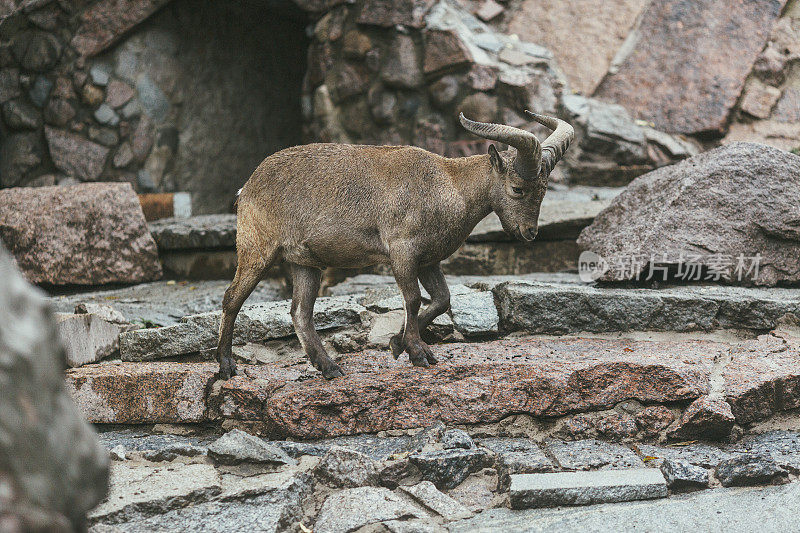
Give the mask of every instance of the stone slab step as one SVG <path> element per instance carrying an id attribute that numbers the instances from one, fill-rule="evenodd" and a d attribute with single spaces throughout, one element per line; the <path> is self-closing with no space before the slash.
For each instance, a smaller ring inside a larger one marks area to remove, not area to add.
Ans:
<path id="1" fill-rule="evenodd" d="M 302 438 L 318 438 L 395 429 L 425 427 L 439 420 L 449 424 L 492 422 L 523 411 L 536 416 L 560 416 L 572 412 L 607 408 L 632 397 L 648 404 L 694 399 L 707 393 L 714 359 L 727 352 L 727 345 L 705 341 L 675 343 L 575 338 L 571 339 L 509 339 L 485 343 L 461 343 L 433 346 L 440 364 L 428 369 L 413 368 L 405 357 L 395 361 L 388 352 L 374 350 L 340 356 L 339 361 L 347 376 L 327 382 L 303 358 L 258 366 L 241 365 L 241 374 L 228 381 L 213 383 L 215 363 L 110 363 L 84 366 L 66 372 L 68 386 L 85 416 L 94 423 L 196 422 L 208 418 L 227 418 L 259 422 L 269 435 Z"/>
<path id="2" fill-rule="evenodd" d="M 553 532 L 566 531 L 618 532 L 623 531 L 677 533 L 691 531 L 780 533 L 797 529 L 797 517 L 800 512 L 800 482 L 784 485 L 744 489 L 738 488 L 721 488 L 696 492 L 662 500 L 597 505 L 581 509 L 578 513 L 575 508 L 518 510 L 504 509 L 492 509 L 479 514 L 473 518 L 448 524 L 450 533 L 483 533 L 521 531 Z"/>
<path id="3" fill-rule="evenodd" d="M 326 382 L 300 353 L 264 365 L 240 365 L 240 375 L 224 382 L 215 380 L 216 363 L 126 362 L 92 364 L 66 371 L 67 386 L 87 419 L 96 423 L 185 423 L 229 419 L 255 424 L 262 434 L 277 438 L 313 439 L 429 426 L 440 420 L 447 424 L 492 423 L 514 414 L 527 413 L 535 417 L 556 417 L 611 408 L 628 399 L 648 404 L 688 405 L 713 393 L 716 403 L 728 404 L 737 424 L 763 420 L 777 413 L 800 407 L 800 339 L 780 330 L 745 342 L 730 343 L 702 340 L 676 342 L 594 338 L 508 338 L 492 342 L 439 344 L 432 347 L 440 364 L 427 369 L 412 367 L 405 356 L 395 361 L 387 351 L 372 350 L 342 355 L 337 359 L 347 375 Z"/>
<path id="4" fill-rule="evenodd" d="M 624 470 L 606 470 L 583 472 L 571 472 L 520 474 L 510 475 L 511 483 L 509 491 L 509 501 L 512 509 L 523 509 L 541 507 L 553 507 L 565 505 L 585 505 L 662 498 L 668 495 L 666 480 L 660 470 L 653 468 L 641 468 Z"/>

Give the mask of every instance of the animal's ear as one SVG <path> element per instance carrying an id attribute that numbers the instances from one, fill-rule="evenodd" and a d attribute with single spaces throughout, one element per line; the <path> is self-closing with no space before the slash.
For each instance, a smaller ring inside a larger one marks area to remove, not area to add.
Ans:
<path id="1" fill-rule="evenodd" d="M 500 173 L 504 173 L 506 169 L 505 161 L 504 162 L 494 144 L 491 144 L 489 147 L 488 152 L 490 156 L 490 161 L 493 168 L 496 172 Z"/>

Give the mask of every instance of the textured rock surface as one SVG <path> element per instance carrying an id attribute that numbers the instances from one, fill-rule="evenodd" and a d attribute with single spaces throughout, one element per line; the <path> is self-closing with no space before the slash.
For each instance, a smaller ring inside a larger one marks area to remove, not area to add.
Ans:
<path id="1" fill-rule="evenodd" d="M 208 448 L 208 454 L 221 464 L 233 465 L 243 463 L 295 464 L 294 460 L 281 449 L 268 443 L 257 437 L 238 429 L 233 429 L 212 443 Z"/>
<path id="2" fill-rule="evenodd" d="M 667 485 L 661 472 L 657 469 L 643 468 L 642 469 L 584 472 L 571 472 L 512 475 L 509 496 L 511 509 L 519 509 L 568 505 L 587 505 L 601 503 L 661 498 L 667 496 Z"/>
<path id="3" fill-rule="evenodd" d="M 677 490 L 695 488 L 704 488 L 708 487 L 709 481 L 709 471 L 702 467 L 696 466 L 685 460 L 672 460 L 668 459 L 663 461 L 660 468 L 669 488 L 673 490 Z"/>
<path id="4" fill-rule="evenodd" d="M 713 0 L 666 0 L 650 3 L 644 12 L 629 53 L 625 57 L 614 74 L 609 74 L 596 90 L 596 96 L 623 104 L 637 117 L 654 122 L 657 128 L 677 133 L 723 132 L 731 110 L 736 104 L 752 65 L 769 35 L 772 25 L 785 4 L 785 0 L 747 0 L 733 5 Z M 653 72 L 658 72 L 661 83 L 654 83 Z"/>
<path id="5" fill-rule="evenodd" d="M 424 481 L 418 484 L 401 488 L 402 491 L 408 494 L 418 502 L 448 521 L 469 518 L 474 514 L 461 504 L 450 497 L 438 491 L 434 485 L 428 481 Z"/>
<path id="6" fill-rule="evenodd" d="M 107 499 L 91 511 L 89 517 L 91 522 L 117 523 L 162 512 L 198 501 L 203 501 L 222 492 L 220 475 L 213 466 L 204 464 L 177 464 L 154 469 L 144 465 L 122 463 L 111 465 L 111 488 Z"/>
<path id="7" fill-rule="evenodd" d="M 578 510 L 572 509 L 534 509 L 527 511 L 518 511 L 506 509 L 491 509 L 471 519 L 449 524 L 449 530 L 453 533 L 508 531 L 663 531 L 677 532 L 702 530 L 707 531 L 744 531 L 753 530 L 754 523 L 758 525 L 758 530 L 785 531 L 795 528 L 797 514 L 800 510 L 800 484 L 794 483 L 789 485 L 754 489 L 717 489 L 673 497 L 663 500 L 597 505 Z"/>
<path id="8" fill-rule="evenodd" d="M 99 361 L 118 351 L 119 345 L 119 336 L 121 332 L 125 331 L 125 327 L 102 319 L 95 314 L 66 314 L 57 316 L 59 334 L 65 346 L 67 355 L 67 364 L 72 368 Z"/>
<path id="9" fill-rule="evenodd" d="M 728 345 L 704 341 L 675 343 L 593 339 L 534 340 L 522 338 L 475 344 L 451 344 L 432 347 L 441 364 L 422 373 L 403 360 L 394 361 L 387 352 L 373 351 L 341 355 L 338 361 L 346 373 L 344 378 L 328 382 L 321 379 L 304 359 L 256 366 L 242 365 L 242 375 L 216 385 L 209 396 L 215 416 L 260 421 L 271 434 L 304 438 L 318 438 L 391 429 L 424 427 L 440 420 L 450 424 L 492 422 L 523 411 L 535 416 L 559 416 L 573 412 L 608 408 L 632 398 L 649 404 L 694 399 L 708 393 L 712 360 L 728 350 Z M 198 421 L 205 415 L 205 387 L 217 369 L 214 363 L 111 363 L 67 371 L 67 381 L 88 419 L 97 422 Z M 489 387 L 494 394 L 488 399 L 483 392 Z M 148 395 L 130 392 L 145 389 Z"/>
<path id="10" fill-rule="evenodd" d="M 147 230 L 139 202 L 129 184 L 103 184 L 77 185 L 66 187 L 15 188 L 0 191 L 0 237 L 15 257 L 18 265 L 30 282 L 60 284 L 93 284 L 149 281 L 161 277 L 161 270 L 154 241 Z"/>
<path id="11" fill-rule="evenodd" d="M 1 522 L 13 528 L 16 522 L 22 530 L 77 530 L 81 528 L 87 512 L 103 498 L 107 490 L 108 460 L 93 431 L 81 418 L 80 413 L 71 402 L 63 384 L 61 372 L 66 363 L 64 348 L 59 338 L 55 321 L 43 295 L 26 284 L 14 267 L 12 258 L 0 244 L 0 360 L 4 361 L 0 367 L 0 406 L 0 484 L 3 488 L 0 500 Z"/>
<path id="12" fill-rule="evenodd" d="M 176 423 L 199 422 L 204 420 L 206 405 L 206 388 L 218 369 L 214 364 L 155 363 L 107 363 L 109 364 L 87 366 L 66 371 L 67 387 L 78 407 L 88 421 L 95 423 L 140 423 L 167 422 Z"/>
<path id="13" fill-rule="evenodd" d="M 104 166 L 109 152 L 108 148 L 71 133 L 56 129 L 47 127 L 45 132 L 51 156 L 56 167 L 67 175 L 77 178 L 82 181 L 95 181 L 99 178 Z"/>
<path id="14" fill-rule="evenodd" d="M 680 439 L 723 440 L 728 438 L 735 422 L 730 406 L 724 399 L 705 396 L 694 401 L 682 414 L 677 428 L 670 433 L 670 437 Z"/>
<path id="15" fill-rule="evenodd" d="M 796 337 L 787 336 L 783 338 L 773 335 L 764 335 L 755 340 L 739 346 L 733 350 L 731 363 L 727 365 L 723 373 L 726 401 L 730 404 L 732 413 L 739 425 L 765 419 L 777 412 L 800 407 L 800 351 Z"/>
<path id="16" fill-rule="evenodd" d="M 565 442 L 555 441 L 547 444 L 547 448 L 561 467 L 572 470 L 607 469 L 614 469 L 642 467 L 643 463 L 635 453 L 625 446 L 607 443 L 593 439 L 587 439 L 571 442 Z"/>
<path id="17" fill-rule="evenodd" d="M 216 348 L 221 312 L 217 311 L 184 317 L 181 323 L 166 327 L 132 331 L 120 336 L 120 352 L 123 361 L 146 361 Z M 249 342 L 262 342 L 266 340 L 290 336 L 295 332 L 290 313 L 291 302 L 281 301 L 244 306 L 238 315 L 234 331 L 234 344 L 240 345 Z M 361 323 L 360 312 L 365 309 L 348 296 L 336 298 L 319 298 L 315 305 L 314 320 L 317 331 Z"/>
<path id="18" fill-rule="evenodd" d="M 72 312 L 78 305 L 85 304 L 91 305 L 112 303 L 113 307 L 134 323 L 149 327 L 175 325 L 185 316 L 214 311 L 221 309 L 223 295 L 231 280 L 202 281 L 196 280 L 191 282 L 162 281 L 138 284 L 126 288 L 84 292 L 55 296 L 50 300 L 57 311 L 67 313 Z M 283 287 L 279 282 L 264 279 L 247 299 L 248 304 L 261 303 L 280 300 L 286 296 Z"/>
<path id="19" fill-rule="evenodd" d="M 643 0 L 602 0 L 596 1 L 574 0 L 556 3 L 543 3 L 532 0 L 527 0 L 515 11 L 508 27 L 509 32 L 518 34 L 521 39 L 543 45 L 551 49 L 573 88 L 581 93 L 590 95 L 606 74 L 607 70 L 633 25 L 638 15 L 647 2 Z"/>
<path id="20" fill-rule="evenodd" d="M 168 0 L 104 0 L 95 4 L 89 9 L 83 12 L 80 18 L 80 25 L 71 43 L 76 50 L 83 55 L 91 56 L 99 53 L 110 46 L 126 32 L 149 16 L 162 6 L 166 4 Z"/>
<path id="21" fill-rule="evenodd" d="M 378 485 L 378 465 L 374 460 L 360 452 L 341 447 L 335 446 L 328 451 L 314 470 L 314 474 L 322 483 L 339 488 L 351 488 L 369 485 Z"/>
<path id="22" fill-rule="evenodd" d="M 700 279 L 723 279 L 731 282 L 773 286 L 780 282 L 796 282 L 800 280 L 800 268 L 796 259 L 800 251 L 794 198 L 800 197 L 800 186 L 796 179 L 800 169 L 800 157 L 766 146 L 749 143 L 732 143 L 673 166 L 662 168 L 638 178 L 581 234 L 578 243 L 584 249 L 598 253 L 610 266 L 600 280 L 628 279 L 648 275 L 647 264 L 652 263 L 661 266 L 695 263 L 709 269 Z M 749 271 L 753 262 L 748 259 L 739 267 L 739 257 L 750 258 L 759 254 L 758 271 Z M 663 276 L 656 270 L 656 278 Z"/>
<path id="23" fill-rule="evenodd" d="M 344 533 L 356 530 L 365 525 L 402 518 L 406 519 L 414 517 L 421 518 L 425 517 L 425 513 L 385 488 L 370 487 L 348 489 L 331 494 L 324 502 L 317 516 L 314 531 L 318 533 Z"/>
<path id="24" fill-rule="evenodd" d="M 235 248 L 236 232 L 236 214 L 221 214 L 219 215 L 202 215 L 185 218 L 166 218 L 149 223 L 149 229 L 160 251 L 169 250 L 207 248 Z"/>
<path id="25" fill-rule="evenodd" d="M 779 466 L 770 455 L 750 454 L 745 454 L 721 462 L 716 468 L 716 475 L 724 487 L 764 484 L 785 480 L 789 473 Z"/>
<path id="26" fill-rule="evenodd" d="M 430 481 L 441 490 L 452 489 L 466 479 L 468 475 L 481 469 L 485 459 L 485 453 L 481 450 L 468 450 L 456 448 L 444 450 L 418 453 L 409 456 L 409 461 L 420 469 L 423 480 Z"/>
<path id="27" fill-rule="evenodd" d="M 668 287 L 661 290 L 601 288 L 577 284 L 558 284 L 514 281 L 494 286 L 502 327 L 507 330 L 521 329 L 534 333 L 553 334 L 620 331 L 684 331 L 745 328 L 767 330 L 775 327 L 782 316 L 800 311 L 800 298 L 796 291 L 784 289 L 752 289 L 720 286 Z"/>

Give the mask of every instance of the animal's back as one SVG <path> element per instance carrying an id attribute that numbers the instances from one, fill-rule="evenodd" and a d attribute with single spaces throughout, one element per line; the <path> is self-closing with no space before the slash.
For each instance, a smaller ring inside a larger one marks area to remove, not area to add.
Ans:
<path id="1" fill-rule="evenodd" d="M 240 193 L 238 206 L 240 234 L 246 225 L 265 237 L 281 243 L 286 259 L 304 264 L 317 263 L 344 266 L 353 264 L 356 259 L 372 265 L 385 255 L 379 228 L 397 225 L 431 188 L 430 180 L 441 179 L 443 158 L 415 147 L 330 144 L 311 144 L 284 149 L 266 158 L 254 172 Z M 308 259 L 308 254 L 326 258 L 317 262 Z"/>

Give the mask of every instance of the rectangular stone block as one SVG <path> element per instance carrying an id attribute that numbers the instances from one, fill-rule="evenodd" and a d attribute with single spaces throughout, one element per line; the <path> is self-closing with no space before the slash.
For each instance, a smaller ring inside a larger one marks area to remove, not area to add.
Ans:
<path id="1" fill-rule="evenodd" d="M 666 482 L 660 470 L 652 468 L 626 470 L 613 470 L 586 472 L 570 472 L 512 475 L 509 494 L 511 509 L 517 509 L 571 505 L 584 505 L 661 498 L 666 497 L 668 493 Z"/>
<path id="2" fill-rule="evenodd" d="M 217 364 L 155 362 L 151 363 L 111 363 L 87 366 L 67 371 L 65 377 L 67 388 L 84 417 L 91 423 L 184 423 L 199 422 L 205 420 L 206 402 L 206 390 L 217 370 Z"/>
<path id="3" fill-rule="evenodd" d="M 119 347 L 119 335 L 125 329 L 118 325 L 104 320 L 92 314 L 57 314 L 57 325 L 59 334 L 65 346 L 67 354 L 67 364 L 72 368 L 99 361 L 113 354 Z"/>

